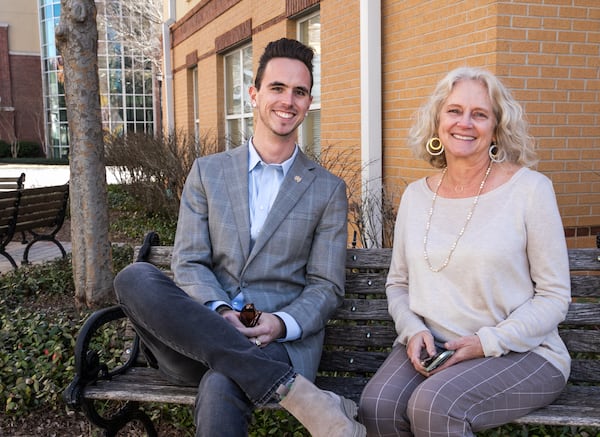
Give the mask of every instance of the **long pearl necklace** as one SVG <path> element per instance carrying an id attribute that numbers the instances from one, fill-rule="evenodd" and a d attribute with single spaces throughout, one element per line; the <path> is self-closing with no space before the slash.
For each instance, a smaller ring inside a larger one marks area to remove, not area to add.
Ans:
<path id="1" fill-rule="evenodd" d="M 472 217 L 473 213 L 491 170 L 492 162 L 490 162 L 483 179 L 479 187 L 479 189 L 468 214 L 467 215 L 465 223 L 451 247 L 448 255 L 442 265 L 438 268 L 434 268 L 431 263 L 428 255 L 427 246 L 431 222 L 438 193 L 443 180 L 447 172 L 447 166 L 443 171 L 432 198 L 432 204 L 428 216 L 424 239 L 424 257 L 430 270 L 435 273 L 439 272 L 445 268 L 449 263 L 452 255 L 456 248 L 459 241 L 464 233 L 466 228 Z"/>

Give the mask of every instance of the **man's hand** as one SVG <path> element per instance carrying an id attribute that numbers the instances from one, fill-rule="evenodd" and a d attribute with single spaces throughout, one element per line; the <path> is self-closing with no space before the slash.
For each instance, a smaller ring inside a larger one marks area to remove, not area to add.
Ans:
<path id="1" fill-rule="evenodd" d="M 285 333 L 285 326 L 279 317 L 271 313 L 263 312 L 256 326 L 250 328 L 243 325 L 239 319 L 239 312 L 232 310 L 226 310 L 221 313 L 222 317 L 234 326 L 253 343 L 260 347 L 263 347 L 276 340 L 283 337 Z"/>

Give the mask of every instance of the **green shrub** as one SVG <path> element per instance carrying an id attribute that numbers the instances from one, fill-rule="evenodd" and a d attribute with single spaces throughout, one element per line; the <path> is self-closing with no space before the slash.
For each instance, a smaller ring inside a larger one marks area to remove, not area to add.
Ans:
<path id="1" fill-rule="evenodd" d="M 107 165 L 117 168 L 125 188 L 138 202 L 141 214 L 165 215 L 169 217 L 176 217 L 183 186 L 194 161 L 198 156 L 213 153 L 219 149 L 215 140 L 208 135 L 198 141 L 191 135 L 179 132 L 175 132 L 168 135 L 161 136 L 145 133 L 129 133 L 125 136 L 106 136 L 105 141 L 105 156 Z"/>
<path id="2" fill-rule="evenodd" d="M 4 158 L 11 157 L 11 153 L 10 144 L 9 144 L 3 140 L 0 140 L 0 158 Z"/>
<path id="3" fill-rule="evenodd" d="M 74 360 L 72 352 L 76 333 L 81 323 L 82 314 L 75 310 L 54 309 L 54 305 L 40 303 L 41 298 L 51 303 L 59 294 L 73 296 L 73 285 L 68 261 L 62 260 L 56 262 L 25 267 L 0 276 L 0 408 L 7 414 L 17 416 L 26 415 L 31 411 L 43 405 L 51 405 L 55 408 L 60 408 L 60 395 L 68 380 L 72 377 Z"/>
<path id="4" fill-rule="evenodd" d="M 74 321 L 71 314 L 62 311 L 48 312 L 21 307 L 13 310 L 11 314 L 3 310 L 0 314 L 1 327 L 0 336 L 0 406 L 5 413 L 20 416 L 43 405 L 52 405 L 55 409 L 61 406 L 60 395 L 72 376 L 74 363 L 73 350 L 77 331 L 82 319 Z"/>
<path id="5" fill-rule="evenodd" d="M 40 144 L 35 142 L 29 141 L 20 141 L 18 145 L 18 157 L 23 158 L 40 158 L 45 157 L 44 151 Z"/>
<path id="6" fill-rule="evenodd" d="M 17 143 L 18 151 L 18 158 L 38 158 L 45 157 L 43 149 L 39 143 L 28 141 L 20 141 Z M 12 158 L 11 147 L 10 143 L 0 139 L 0 158 Z"/>
<path id="7" fill-rule="evenodd" d="M 71 262 L 69 257 L 39 265 L 24 266 L 0 276 L 0 410 L 16 417 L 25 416 L 42 406 L 63 410 L 63 403 L 60 396 L 74 375 L 74 348 L 76 335 L 90 311 L 75 309 L 74 290 Z M 132 247 L 113 247 L 114 268 L 119 269 L 131 261 L 133 253 Z"/>
<path id="8" fill-rule="evenodd" d="M 169 245 L 173 245 L 177 222 L 177 214 L 169 213 L 161 213 L 145 210 L 143 206 L 125 186 L 121 185 L 109 185 L 108 190 L 108 198 L 109 208 L 117 213 L 113 213 L 113 219 L 110 224 L 110 233 L 114 236 L 115 241 L 119 241 L 120 236 L 127 241 L 132 241 L 141 244 L 146 233 L 150 231 L 157 232 L 161 240 L 161 244 Z"/>

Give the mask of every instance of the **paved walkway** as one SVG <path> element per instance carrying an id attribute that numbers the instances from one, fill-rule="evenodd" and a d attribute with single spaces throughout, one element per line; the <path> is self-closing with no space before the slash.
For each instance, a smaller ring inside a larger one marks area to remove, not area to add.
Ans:
<path id="1" fill-rule="evenodd" d="M 25 183 L 25 188 L 32 188 L 49 186 L 54 185 L 60 185 L 68 182 L 70 177 L 70 169 L 68 165 L 49 165 L 27 164 L 12 164 L 0 163 L 0 175 L 5 177 L 18 176 L 23 172 L 26 174 Z M 109 166 L 106 170 L 107 184 L 114 184 L 119 183 L 126 179 L 118 174 L 118 170 Z"/>
<path id="2" fill-rule="evenodd" d="M 29 260 L 31 264 L 40 264 L 61 257 L 61 253 L 58 247 L 52 242 L 41 241 L 34 244 L 29 251 Z M 22 257 L 26 246 L 19 241 L 12 241 L 6 248 L 6 250 L 14 259 L 18 266 L 21 266 Z M 13 270 L 12 266 L 8 260 L 0 254 L 0 275 Z M 68 254 L 71 250 L 71 243 L 60 241 Z"/>

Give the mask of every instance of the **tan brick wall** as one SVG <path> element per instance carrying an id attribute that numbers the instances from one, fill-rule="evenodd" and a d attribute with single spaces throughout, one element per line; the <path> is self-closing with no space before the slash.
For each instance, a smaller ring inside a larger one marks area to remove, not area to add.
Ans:
<path id="1" fill-rule="evenodd" d="M 382 78 L 383 152 L 384 178 L 392 190 L 399 192 L 405 184 L 431 172 L 424 162 L 416 161 L 404 143 L 413 114 L 429 95 L 439 79 L 453 68 L 464 65 L 484 67 L 499 75 L 523 105 L 534 134 L 539 142 L 540 163 L 538 169 L 549 176 L 554 182 L 570 246 L 588 247 L 595 244 L 593 235 L 600 230 L 600 38 L 600 3 L 595 0 L 512 1 L 470 0 L 463 2 L 435 0 L 416 2 L 400 0 L 382 0 Z M 227 0 L 228 9 L 190 34 L 173 49 L 176 124 L 180 128 L 192 129 L 190 89 L 187 73 L 186 56 L 196 51 L 200 78 L 201 129 L 223 134 L 223 83 L 222 58 L 215 50 L 215 39 L 250 19 L 255 70 L 258 57 L 268 41 L 284 36 L 295 37 L 295 21 L 285 17 L 286 2 L 278 0 Z M 322 59 L 322 145 L 350 154 L 355 163 L 360 163 L 360 0 L 322 0 L 320 4 Z M 212 6 L 210 0 L 198 0 L 198 4 Z M 304 4 L 296 0 L 294 7 Z"/>
<path id="2" fill-rule="evenodd" d="M 583 2 L 555 1 L 548 5 L 535 1 L 495 2 L 460 2 L 431 1 L 418 3 L 393 0 L 383 0 L 384 102 L 384 136 L 385 176 L 391 179 L 411 181 L 427 173 L 422 164 L 416 163 L 403 145 L 413 112 L 429 94 L 437 81 L 448 71 L 460 65 L 485 67 L 499 75 L 523 105 L 531 126 L 531 131 L 538 141 L 541 161 L 537 168 L 553 180 L 570 246 L 588 247 L 595 245 L 595 234 L 600 231 L 600 193 L 600 128 L 598 115 L 600 107 L 600 3 L 592 1 Z"/>
<path id="3" fill-rule="evenodd" d="M 595 233 L 600 232 L 600 216 L 597 209 L 600 204 L 600 130 L 598 112 L 600 108 L 600 3 L 593 1 L 574 2 L 556 1 L 546 4 L 522 1 L 515 4 L 502 4 L 498 7 L 501 14 L 498 29 L 498 70 L 523 106 L 534 134 L 538 141 L 541 161 L 537 168 L 553 180 L 565 226 L 569 235 L 577 236 L 568 239 L 571 246 L 587 247 L 595 245 Z"/>

